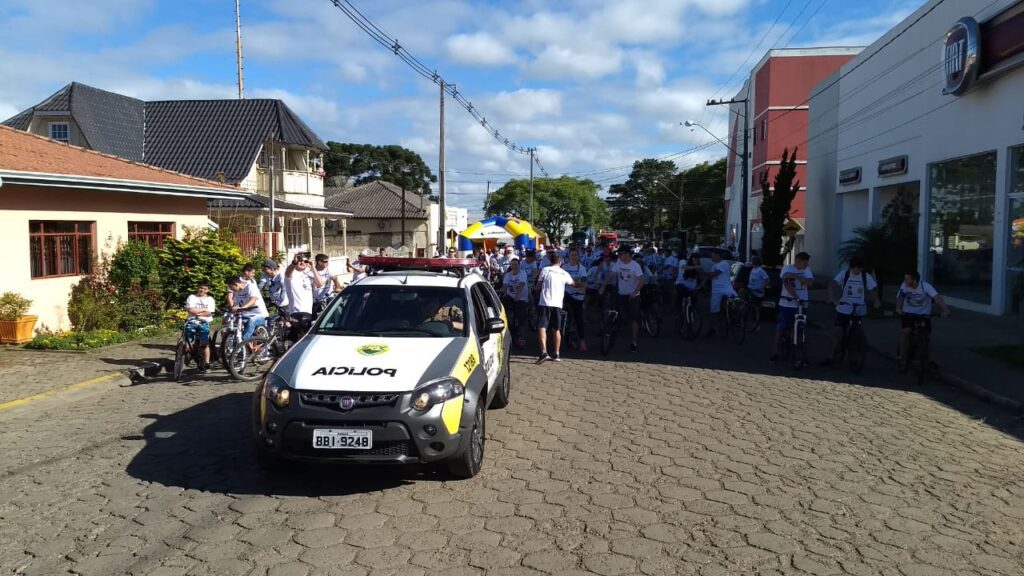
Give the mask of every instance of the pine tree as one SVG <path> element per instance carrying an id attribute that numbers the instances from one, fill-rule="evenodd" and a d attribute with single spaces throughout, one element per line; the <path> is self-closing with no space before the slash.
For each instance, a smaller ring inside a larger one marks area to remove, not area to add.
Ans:
<path id="1" fill-rule="evenodd" d="M 782 264 L 783 228 L 789 216 L 792 203 L 801 184 L 796 179 L 796 165 L 797 147 L 790 156 L 787 148 L 783 153 L 781 163 L 774 179 L 773 185 L 769 185 L 768 170 L 761 174 L 762 200 L 760 208 L 763 230 L 761 255 L 765 266 L 778 266 Z"/>

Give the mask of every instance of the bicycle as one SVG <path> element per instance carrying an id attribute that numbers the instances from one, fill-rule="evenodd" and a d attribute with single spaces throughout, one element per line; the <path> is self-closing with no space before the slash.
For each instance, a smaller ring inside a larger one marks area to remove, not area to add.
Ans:
<path id="1" fill-rule="evenodd" d="M 931 366 L 930 357 L 930 335 L 928 329 L 929 317 L 917 315 L 910 315 L 912 319 L 912 326 L 908 341 L 908 350 L 901 354 L 899 368 L 902 373 L 908 372 L 911 365 L 915 365 L 917 382 L 918 386 L 924 384 Z"/>
<path id="2" fill-rule="evenodd" d="M 258 379 L 296 342 L 303 337 L 314 319 L 313 315 L 297 313 L 293 315 L 280 313 L 268 319 L 269 330 L 263 329 L 261 334 L 255 335 L 263 327 L 258 327 L 252 338 L 242 341 L 230 350 L 226 367 L 232 378 L 242 381 L 249 381 Z"/>
<path id="3" fill-rule="evenodd" d="M 607 356 L 611 351 L 617 338 L 620 327 L 620 321 L 621 313 L 617 307 L 617 299 L 611 291 L 605 293 L 604 298 L 604 310 L 602 315 L 600 328 L 601 338 L 601 354 Z"/>
<path id="4" fill-rule="evenodd" d="M 783 299 L 797 303 L 797 311 L 794 317 L 792 332 L 782 332 L 779 339 L 780 356 L 793 363 L 794 368 L 799 369 L 807 364 L 806 355 L 806 333 L 807 317 L 805 308 L 808 302 L 798 299 L 782 296 Z"/>
<path id="5" fill-rule="evenodd" d="M 865 363 L 866 348 L 867 344 L 863 329 L 863 317 L 857 313 L 861 305 L 854 304 L 851 311 L 849 324 L 843 332 L 841 354 L 839 361 L 847 360 L 854 374 L 861 374 Z"/>
<path id="6" fill-rule="evenodd" d="M 753 312 L 753 323 L 745 327 L 748 332 L 756 331 L 760 328 L 761 320 L 761 309 L 764 298 L 763 296 L 759 297 L 752 294 L 749 289 L 744 288 L 740 293 L 742 298 Z"/>
<path id="7" fill-rule="evenodd" d="M 238 346 L 243 340 L 245 318 L 239 313 L 234 313 L 229 310 L 224 310 L 222 326 L 218 334 L 222 339 L 218 351 L 218 358 L 221 363 L 230 373 L 232 369 L 231 362 L 238 359 L 235 353 Z M 266 326 L 258 326 L 254 331 L 251 339 L 259 337 L 269 338 L 270 334 Z"/>
<path id="8" fill-rule="evenodd" d="M 742 299 L 737 296 L 730 296 L 723 298 L 722 304 L 725 317 L 725 328 L 726 334 L 732 333 L 734 340 L 738 346 L 743 344 L 747 333 L 753 331 L 751 327 L 754 323 L 754 313 L 752 307 L 747 301 Z"/>
<path id="9" fill-rule="evenodd" d="M 691 340 L 697 337 L 701 332 L 703 324 L 703 316 L 699 309 L 695 304 L 695 296 L 691 293 L 680 298 L 680 305 L 679 314 L 677 318 L 677 328 L 680 336 L 686 339 Z"/>
<path id="10" fill-rule="evenodd" d="M 642 287 L 641 300 L 641 326 L 648 335 L 653 338 L 657 337 L 660 333 L 661 315 L 659 309 L 660 293 L 658 285 L 650 285 Z"/>
<path id="11" fill-rule="evenodd" d="M 184 367 L 196 365 L 201 371 L 207 368 L 203 355 L 203 346 L 199 341 L 197 330 L 204 321 L 196 319 L 190 319 L 184 324 L 175 349 L 175 359 L 173 367 L 173 377 L 175 381 L 182 382 Z"/>

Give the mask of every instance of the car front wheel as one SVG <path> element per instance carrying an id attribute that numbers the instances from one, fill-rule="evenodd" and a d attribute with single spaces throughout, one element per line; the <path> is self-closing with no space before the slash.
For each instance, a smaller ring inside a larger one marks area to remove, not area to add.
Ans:
<path id="1" fill-rule="evenodd" d="M 449 472 L 454 478 L 465 479 L 474 477 L 481 469 L 484 456 L 485 434 L 485 418 L 484 401 L 485 395 L 482 394 L 477 401 L 474 416 L 474 422 L 469 432 L 470 436 L 468 445 L 463 449 L 462 453 L 455 457 L 449 464 Z"/>

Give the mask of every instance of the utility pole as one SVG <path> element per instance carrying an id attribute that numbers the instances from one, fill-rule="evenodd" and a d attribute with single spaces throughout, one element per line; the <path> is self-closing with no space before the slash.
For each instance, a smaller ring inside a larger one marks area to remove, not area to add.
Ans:
<path id="1" fill-rule="evenodd" d="M 487 207 L 489 204 L 490 193 L 490 189 L 491 181 L 487 179 L 487 184 L 484 208 L 486 212 Z"/>
<path id="2" fill-rule="evenodd" d="M 680 184 L 678 195 L 678 202 L 677 225 L 677 231 L 682 231 L 683 202 L 684 174 L 680 174 L 679 180 Z"/>
<path id="3" fill-rule="evenodd" d="M 271 135 L 270 142 L 270 153 L 269 158 L 270 162 L 269 181 L 270 215 L 270 230 L 272 234 L 276 232 L 275 194 L 274 193 L 274 168 L 276 157 L 274 140 Z"/>
<path id="4" fill-rule="evenodd" d="M 446 178 L 445 173 L 445 84 L 444 80 L 439 78 L 438 81 L 440 88 L 440 118 L 439 141 L 439 215 L 438 250 L 440 254 L 445 254 L 446 232 L 446 187 L 445 182 Z"/>
<path id="5" fill-rule="evenodd" d="M 529 193 L 529 216 L 530 224 L 534 226 L 534 191 L 533 187 L 534 171 L 533 172 L 534 164 L 534 160 L 535 148 L 531 147 L 528 150 L 530 157 L 530 170 Z"/>
<path id="6" fill-rule="evenodd" d="M 741 170 L 742 177 L 741 210 L 741 228 L 738 241 L 738 252 L 745 262 L 749 259 L 747 248 L 749 227 L 748 220 L 748 163 L 747 158 L 749 154 L 748 150 L 749 128 L 749 98 L 733 99 L 727 101 L 719 100 L 708 100 L 706 105 L 728 105 L 742 103 L 744 107 L 743 118 L 743 152 Z"/>
<path id="7" fill-rule="evenodd" d="M 401 236 L 400 247 L 405 246 L 406 230 L 406 205 L 405 188 L 404 183 L 401 186 L 402 195 L 401 200 Z"/>
<path id="8" fill-rule="evenodd" d="M 236 22 L 236 41 L 237 63 L 238 91 L 238 99 L 244 99 L 243 90 L 243 76 L 242 53 L 242 44 L 240 28 L 240 0 L 235 0 Z"/>

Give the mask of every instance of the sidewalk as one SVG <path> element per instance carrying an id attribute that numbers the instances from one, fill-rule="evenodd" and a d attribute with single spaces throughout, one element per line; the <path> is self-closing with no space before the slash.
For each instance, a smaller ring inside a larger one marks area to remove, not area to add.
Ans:
<path id="1" fill-rule="evenodd" d="M 933 376 L 991 402 L 1016 410 L 1024 410 L 1024 370 L 1001 360 L 979 354 L 976 349 L 997 346 L 1024 345 L 1024 316 L 1005 316 L 999 317 L 953 308 L 951 318 L 934 318 L 931 343 L 931 357 L 938 367 Z M 896 316 L 884 318 L 872 318 L 865 321 L 864 327 L 871 349 L 892 362 L 895 375 L 896 354 L 898 342 L 898 321 Z M 831 327 L 834 311 L 828 304 L 819 304 L 811 308 L 811 319 L 823 328 Z M 811 294 L 812 301 L 822 303 L 827 302 L 827 293 L 823 290 L 814 290 Z"/>

